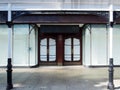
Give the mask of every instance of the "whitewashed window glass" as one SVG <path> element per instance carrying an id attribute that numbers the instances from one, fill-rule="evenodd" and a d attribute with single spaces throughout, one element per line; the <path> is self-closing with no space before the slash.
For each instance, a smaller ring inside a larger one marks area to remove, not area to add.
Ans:
<path id="1" fill-rule="evenodd" d="M 56 44 L 55 40 L 50 38 L 49 41 L 49 61 L 55 61 L 56 59 Z"/>
<path id="2" fill-rule="evenodd" d="M 80 59 L 80 43 L 79 39 L 74 38 L 73 41 L 73 61 L 79 61 Z"/>
<path id="3" fill-rule="evenodd" d="M 29 29 L 29 25 L 25 24 L 24 25 L 20 24 L 21 25 L 14 25 L 14 41 L 13 45 L 14 43 L 13 47 L 14 45 L 13 50 L 13 65 L 18 66 L 22 66 L 20 65 L 24 66 L 28 66 L 29 65 L 28 56 L 29 56 L 28 49 L 28 43 Z"/>
<path id="4" fill-rule="evenodd" d="M 71 44 L 72 46 L 71 42 L 71 38 L 69 38 L 65 40 L 65 46 L 64 44 L 65 52 L 65 58 L 64 56 L 65 61 L 71 61 Z"/>
<path id="5" fill-rule="evenodd" d="M 47 61 L 47 39 L 42 39 L 40 43 L 40 60 L 43 61 Z"/>
<path id="6" fill-rule="evenodd" d="M 1 49 L 0 54 L 0 66 L 6 66 L 7 64 L 7 60 L 6 62 L 8 55 L 8 29 L 7 25 L 0 25 L 0 51 Z"/>

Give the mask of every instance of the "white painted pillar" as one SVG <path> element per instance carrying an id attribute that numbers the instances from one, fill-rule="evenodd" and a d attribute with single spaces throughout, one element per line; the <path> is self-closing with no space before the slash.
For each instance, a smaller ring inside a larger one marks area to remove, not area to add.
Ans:
<path id="1" fill-rule="evenodd" d="M 12 58 L 12 26 L 10 25 L 8 25 L 8 58 Z M 11 22 L 11 4 L 8 4 L 8 24 L 12 23 Z"/>
<path id="2" fill-rule="evenodd" d="M 114 66 L 113 62 L 114 64 L 113 55 L 113 21 L 114 23 L 113 18 L 113 5 L 110 5 L 109 16 L 109 71 L 108 69 L 109 73 L 109 80 L 107 88 L 110 90 L 114 90 L 114 79 L 113 81 L 114 77 Z"/>
<path id="3" fill-rule="evenodd" d="M 9 90 L 13 88 L 12 79 L 12 62 L 11 64 L 12 60 L 12 22 L 11 9 L 11 4 L 8 4 L 8 19 L 6 23 L 8 26 L 8 54 L 7 67 L 7 85 L 6 90 Z"/>
<path id="4" fill-rule="evenodd" d="M 109 58 L 113 58 L 113 5 L 110 5 L 109 18 L 109 24 L 110 22 L 109 29 Z"/>

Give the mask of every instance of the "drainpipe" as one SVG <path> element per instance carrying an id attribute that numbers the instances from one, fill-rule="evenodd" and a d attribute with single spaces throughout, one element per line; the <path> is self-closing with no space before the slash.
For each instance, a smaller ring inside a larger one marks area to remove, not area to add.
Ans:
<path id="1" fill-rule="evenodd" d="M 8 26 L 8 54 L 7 67 L 7 85 L 6 90 L 9 90 L 13 88 L 12 79 L 12 62 L 11 64 L 12 58 L 12 26 L 11 17 L 12 19 L 11 14 L 11 4 L 8 4 L 8 21 L 6 23 Z"/>
<path id="2" fill-rule="evenodd" d="M 114 77 L 113 73 L 114 71 L 113 66 L 114 68 L 113 61 L 113 5 L 110 5 L 109 18 L 109 71 L 108 69 L 109 73 L 109 78 L 108 89 L 110 90 L 114 90 L 113 75 Z"/>

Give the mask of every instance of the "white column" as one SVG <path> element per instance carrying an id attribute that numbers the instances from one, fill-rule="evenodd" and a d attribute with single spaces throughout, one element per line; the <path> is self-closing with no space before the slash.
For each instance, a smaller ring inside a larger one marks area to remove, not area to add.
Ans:
<path id="1" fill-rule="evenodd" d="M 8 28 L 8 58 L 12 58 L 12 28 Z"/>
<path id="2" fill-rule="evenodd" d="M 8 25 L 8 58 L 12 58 L 12 27 Z M 11 4 L 8 4 L 8 22 L 11 22 Z"/>
<path id="3" fill-rule="evenodd" d="M 13 88 L 12 79 L 12 63 L 11 65 L 12 57 L 12 28 L 11 17 L 12 19 L 11 14 L 11 4 L 8 4 L 8 19 L 7 23 L 8 27 L 8 55 L 7 68 L 7 86 L 6 90 L 9 90 Z"/>
<path id="4" fill-rule="evenodd" d="M 113 58 L 113 5 L 110 5 L 109 18 L 109 24 L 110 22 L 109 29 L 109 58 Z"/>

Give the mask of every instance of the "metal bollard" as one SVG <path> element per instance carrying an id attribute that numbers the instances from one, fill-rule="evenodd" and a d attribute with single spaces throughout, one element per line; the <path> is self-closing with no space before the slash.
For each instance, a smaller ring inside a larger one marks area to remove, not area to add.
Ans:
<path id="1" fill-rule="evenodd" d="M 11 58 L 8 58 L 7 73 L 7 86 L 6 90 L 9 90 L 13 88 L 12 79 L 12 69 Z"/>
<path id="2" fill-rule="evenodd" d="M 109 63 L 109 71 L 108 69 L 109 73 L 109 80 L 108 87 L 106 87 L 110 90 L 114 90 L 114 85 L 113 80 L 114 72 L 113 74 L 114 71 L 113 66 L 114 68 L 113 62 L 113 58 L 110 58 Z"/>

